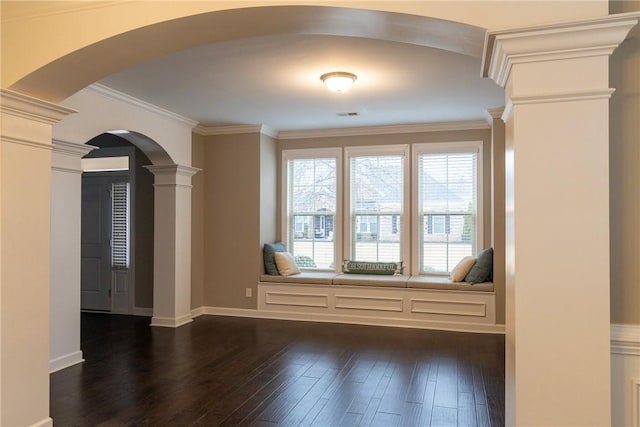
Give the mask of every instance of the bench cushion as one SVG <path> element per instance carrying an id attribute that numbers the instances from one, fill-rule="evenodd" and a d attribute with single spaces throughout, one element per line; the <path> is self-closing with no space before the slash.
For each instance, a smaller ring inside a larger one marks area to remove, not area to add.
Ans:
<path id="1" fill-rule="evenodd" d="M 299 274 L 288 276 L 260 275 L 260 282 L 285 283 L 310 284 L 318 284 L 331 285 L 333 279 L 337 274 L 333 272 L 318 272 L 304 271 Z"/>
<path id="2" fill-rule="evenodd" d="M 492 282 L 487 282 L 474 284 L 470 284 L 465 282 L 452 282 L 448 277 L 430 276 L 411 276 L 407 281 L 407 288 L 427 289 L 450 290 L 478 291 L 483 292 L 494 292 L 494 286 Z"/>
<path id="3" fill-rule="evenodd" d="M 399 276 L 360 274 L 338 274 L 333 280 L 334 285 L 370 286 L 379 287 L 386 287 L 405 288 L 408 276 Z"/>

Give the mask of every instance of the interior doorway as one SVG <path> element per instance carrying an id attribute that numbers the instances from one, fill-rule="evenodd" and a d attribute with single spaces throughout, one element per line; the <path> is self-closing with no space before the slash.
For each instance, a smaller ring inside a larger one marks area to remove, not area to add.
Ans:
<path id="1" fill-rule="evenodd" d="M 102 134 L 86 143 L 97 148 L 83 158 L 81 233 L 81 310 L 117 314 L 152 315 L 153 304 L 153 176 L 145 167 L 152 163 L 143 152 L 123 138 L 112 134 Z"/>

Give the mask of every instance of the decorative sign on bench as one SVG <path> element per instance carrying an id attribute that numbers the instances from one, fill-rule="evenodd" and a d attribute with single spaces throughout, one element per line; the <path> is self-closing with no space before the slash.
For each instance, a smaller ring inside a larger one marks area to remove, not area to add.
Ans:
<path id="1" fill-rule="evenodd" d="M 402 275 L 403 271 L 403 262 L 372 262 L 349 260 L 345 260 L 343 266 L 343 272 L 347 274 L 365 274 L 388 275 Z"/>

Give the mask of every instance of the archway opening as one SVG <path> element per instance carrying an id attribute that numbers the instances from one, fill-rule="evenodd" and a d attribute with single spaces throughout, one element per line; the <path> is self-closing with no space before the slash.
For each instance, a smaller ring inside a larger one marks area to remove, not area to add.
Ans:
<path id="1" fill-rule="evenodd" d="M 154 214 L 153 174 L 145 167 L 153 164 L 145 152 L 126 139 L 113 133 L 104 133 L 91 139 L 86 144 L 96 148 L 83 158 L 82 195 L 81 268 L 81 310 L 151 316 L 153 305 L 153 268 Z M 142 146 L 156 148 L 153 144 L 138 135 L 134 140 L 143 142 Z M 102 161 L 94 166 L 89 166 L 92 161 Z M 111 165 L 105 163 L 110 160 Z"/>

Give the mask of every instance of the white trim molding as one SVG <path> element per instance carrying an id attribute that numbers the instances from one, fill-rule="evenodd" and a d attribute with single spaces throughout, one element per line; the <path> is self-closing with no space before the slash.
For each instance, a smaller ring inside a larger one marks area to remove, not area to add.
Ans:
<path id="1" fill-rule="evenodd" d="M 633 418 L 633 422 L 632 427 L 640 427 L 640 378 L 636 378 L 632 380 L 632 396 Z"/>
<path id="2" fill-rule="evenodd" d="M 377 126 L 340 128 L 291 131 L 279 131 L 276 138 L 281 140 L 294 139 L 302 139 L 332 137 L 346 137 L 351 136 L 395 134 L 419 133 L 443 131 L 472 130 L 485 130 L 489 129 L 489 125 L 483 120 L 478 120 L 474 121 L 458 121 L 434 123 Z"/>
<path id="3" fill-rule="evenodd" d="M 200 306 L 202 307 L 198 307 L 191 310 L 192 318 L 196 319 L 194 318 L 201 316 L 205 314 L 204 306 Z"/>
<path id="4" fill-rule="evenodd" d="M 566 23 L 560 23 L 505 30 L 490 31 L 485 35 L 484 51 L 482 63 L 482 77 L 489 77 L 501 86 L 505 86 L 514 64 L 571 58 L 610 55 L 621 42 L 626 38 L 629 32 L 638 22 L 640 13 L 631 13 L 594 18 Z"/>
<path id="5" fill-rule="evenodd" d="M 83 355 L 82 351 L 76 351 L 71 353 L 49 360 L 51 361 L 49 362 L 50 368 L 50 373 L 53 373 L 71 366 L 84 362 Z"/>
<path id="6" fill-rule="evenodd" d="M 147 111 L 173 120 L 193 128 L 197 126 L 198 122 L 189 118 L 180 115 L 152 104 L 98 83 L 94 83 L 86 88 L 98 94 L 142 109 Z"/>
<path id="7" fill-rule="evenodd" d="M 200 125 L 195 127 L 193 130 L 194 133 L 205 136 L 216 135 L 246 134 L 259 133 L 274 138 L 278 138 L 278 131 L 275 130 L 264 124 L 255 124 L 253 125 L 232 125 L 210 126 L 209 127 Z"/>
<path id="8" fill-rule="evenodd" d="M 44 419 L 28 427 L 53 427 L 53 422 L 52 418 L 48 417 Z"/>
<path id="9" fill-rule="evenodd" d="M 640 356 L 640 325 L 618 324 L 611 324 L 611 352 L 614 354 L 631 355 Z"/>
<path id="10" fill-rule="evenodd" d="M 204 306 L 197 309 L 205 315 L 209 315 L 266 319 L 298 321 L 363 325 L 438 330 L 462 332 L 505 334 L 504 325 L 480 325 L 457 324 L 453 322 L 428 322 L 403 319 L 389 319 L 352 315 L 307 313 L 303 311 L 299 312 L 262 310 L 219 307 Z"/>
<path id="11" fill-rule="evenodd" d="M 165 317 L 161 317 L 153 316 L 151 322 L 150 326 L 176 328 L 192 322 L 193 318 L 191 313 L 185 315 L 173 318 Z"/>

